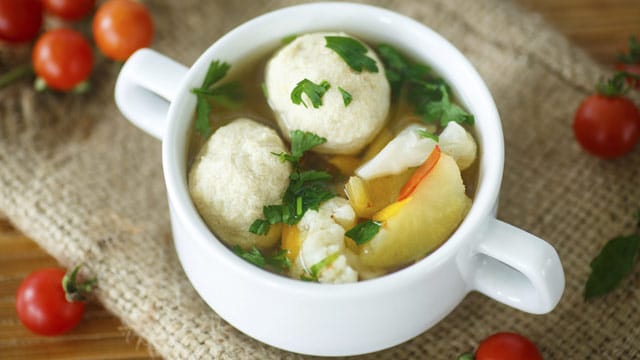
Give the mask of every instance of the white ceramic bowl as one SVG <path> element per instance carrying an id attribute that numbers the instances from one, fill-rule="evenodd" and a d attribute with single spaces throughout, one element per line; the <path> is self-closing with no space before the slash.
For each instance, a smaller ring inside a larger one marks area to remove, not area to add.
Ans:
<path id="1" fill-rule="evenodd" d="M 367 353 L 393 346 L 424 332 L 448 314 L 471 291 L 479 291 L 510 306 L 532 313 L 546 313 L 555 307 L 564 289 L 564 275 L 557 253 L 548 243 L 532 235 L 495 219 L 495 212 L 503 168 L 503 140 L 500 119 L 493 100 L 483 81 L 468 60 L 446 40 L 423 24 L 385 9 L 351 3 L 316 3 L 282 9 L 258 17 L 234 29 L 210 46 L 189 69 L 153 51 L 145 49 L 134 54 L 123 68 L 116 86 L 116 101 L 122 112 L 135 124 L 163 141 L 163 168 L 168 193 L 175 246 L 185 272 L 199 294 L 215 312 L 239 330 L 265 343 L 294 352 L 319 355 L 349 355 Z M 282 38 L 288 35 L 327 30 L 344 31 L 373 44 L 390 43 L 409 57 L 428 64 L 451 84 L 458 99 L 476 118 L 477 139 L 481 150 L 479 180 L 474 203 L 468 215 L 450 239 L 433 253 L 412 266 L 377 279 L 344 285 L 325 285 L 289 279 L 260 269 L 237 257 L 212 234 L 198 214 L 189 196 L 187 184 L 187 146 L 197 98 L 188 91 L 201 84 L 210 62 L 216 58 L 235 65 L 253 54 L 276 49 Z"/>

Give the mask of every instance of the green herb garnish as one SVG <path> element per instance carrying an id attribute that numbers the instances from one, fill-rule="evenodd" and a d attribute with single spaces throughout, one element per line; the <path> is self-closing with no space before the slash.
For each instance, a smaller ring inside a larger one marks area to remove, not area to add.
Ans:
<path id="1" fill-rule="evenodd" d="M 346 236 L 352 239 L 359 245 L 363 244 L 369 241 L 378 233 L 382 223 L 372 220 L 367 220 L 360 223 L 345 233 Z"/>
<path id="2" fill-rule="evenodd" d="M 348 64 L 350 68 L 357 72 L 362 72 L 364 68 L 367 72 L 378 73 L 378 68 L 374 59 L 366 55 L 368 50 L 367 47 L 357 40 L 349 37 L 333 36 L 326 36 L 326 47 L 333 50 Z"/>
<path id="3" fill-rule="evenodd" d="M 474 117 L 459 106 L 450 102 L 448 92 L 445 86 L 441 85 L 439 89 L 441 93 L 441 99 L 437 101 L 431 101 L 426 104 L 424 109 L 423 120 L 426 122 L 432 122 L 439 121 L 441 126 L 445 126 L 450 122 L 456 122 L 462 124 L 466 123 L 470 125 L 474 125 Z"/>
<path id="4" fill-rule="evenodd" d="M 393 96 L 397 97 L 404 94 L 408 103 L 413 106 L 417 115 L 421 116 L 425 123 L 432 123 L 438 121 L 444 126 L 451 121 L 473 125 L 474 117 L 456 104 L 451 103 L 450 98 L 451 89 L 445 81 L 434 73 L 429 66 L 416 63 L 406 58 L 390 45 L 380 44 L 377 49 L 385 66 L 385 73 L 391 87 Z"/>
<path id="5" fill-rule="evenodd" d="M 311 81 L 307 79 L 303 79 L 302 81 L 298 82 L 294 88 L 291 93 L 291 99 L 293 103 L 297 105 L 301 104 L 307 107 L 307 105 L 302 99 L 302 93 L 306 94 L 315 109 L 322 105 L 322 97 L 330 87 L 330 85 L 327 81 L 323 81 L 319 84 L 316 84 Z"/>
<path id="6" fill-rule="evenodd" d="M 250 250 L 245 250 L 235 244 L 232 248 L 233 252 L 245 260 L 259 267 L 268 269 L 280 273 L 290 268 L 291 264 L 286 254 L 286 250 L 281 250 L 271 255 L 264 256 L 254 245 Z"/>
<path id="7" fill-rule="evenodd" d="M 328 184 L 331 179 L 331 175 L 325 171 L 305 170 L 301 168 L 300 160 L 305 153 L 314 147 L 325 143 L 326 139 L 312 133 L 295 130 L 291 132 L 291 154 L 281 153 L 273 153 L 283 161 L 288 161 L 292 163 L 295 169 L 289 177 L 289 184 L 285 192 L 281 204 L 263 206 L 264 219 L 255 219 L 248 231 L 258 235 L 265 235 L 268 231 L 271 224 L 282 223 L 292 225 L 297 223 L 309 209 L 318 210 L 319 206 L 325 201 L 335 197 L 334 193 L 329 190 Z"/>
<path id="8" fill-rule="evenodd" d="M 352 95 L 341 87 L 337 87 L 340 92 L 342 96 L 344 105 L 346 108 L 352 101 Z"/>
<path id="9" fill-rule="evenodd" d="M 425 138 L 428 138 L 434 140 L 435 142 L 439 142 L 439 136 L 422 129 L 418 129 L 416 132 L 421 136 Z"/>
<path id="10" fill-rule="evenodd" d="M 295 40 L 299 35 L 297 34 L 292 34 L 287 36 L 286 36 L 281 39 L 281 43 L 284 45 L 288 44 Z"/>
<path id="11" fill-rule="evenodd" d="M 313 133 L 299 130 L 295 130 L 290 133 L 291 141 L 291 154 L 282 153 L 274 154 L 278 156 L 281 161 L 288 161 L 297 166 L 299 161 L 305 152 L 318 145 L 324 144 L 327 140 Z"/>
<path id="12" fill-rule="evenodd" d="M 308 281 L 318 281 L 320 272 L 324 269 L 332 264 L 339 256 L 341 252 L 335 252 L 326 257 L 317 263 L 310 267 L 309 271 L 301 276 L 301 280 Z"/>
<path id="13" fill-rule="evenodd" d="M 193 88 L 191 91 L 197 96 L 196 113 L 195 130 L 205 138 L 211 135 L 213 131 L 209 119 L 212 108 L 209 101 L 212 101 L 218 105 L 229 108 L 235 108 L 239 106 L 243 96 L 241 85 L 237 82 L 232 82 L 217 86 L 215 86 L 219 81 L 225 77 L 230 67 L 228 63 L 215 60 L 211 62 L 204 80 L 200 88 Z"/>
<path id="14" fill-rule="evenodd" d="M 261 84 L 261 88 L 263 95 L 265 99 L 268 99 L 268 94 L 269 96 L 268 89 L 266 83 L 262 82 Z"/>

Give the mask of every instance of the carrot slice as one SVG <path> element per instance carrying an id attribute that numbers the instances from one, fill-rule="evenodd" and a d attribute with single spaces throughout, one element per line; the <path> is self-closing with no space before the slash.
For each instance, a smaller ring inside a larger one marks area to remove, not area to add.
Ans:
<path id="1" fill-rule="evenodd" d="M 440 148 L 437 144 L 428 157 L 422 165 L 415 171 L 411 177 L 405 184 L 401 189 L 397 199 L 397 201 L 400 201 L 411 195 L 420 182 L 424 179 L 435 166 L 439 160 L 441 152 Z"/>

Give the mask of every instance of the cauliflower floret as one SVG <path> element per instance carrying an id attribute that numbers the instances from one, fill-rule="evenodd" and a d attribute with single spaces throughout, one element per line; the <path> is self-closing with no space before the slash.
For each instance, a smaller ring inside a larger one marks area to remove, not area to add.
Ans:
<path id="1" fill-rule="evenodd" d="M 336 197 L 322 204 L 318 210 L 308 210 L 297 225 L 302 242 L 300 251 L 290 271 L 292 277 L 297 278 L 304 276 L 309 277 L 313 273 L 312 266 L 325 262 L 324 266 L 321 266 L 317 273 L 317 280 L 322 283 L 340 283 L 357 282 L 358 274 L 350 265 L 345 252 L 344 239 L 345 231 L 356 225 L 356 215 L 346 199 Z"/>
<path id="2" fill-rule="evenodd" d="M 416 167 L 423 163 L 432 151 L 437 143 L 436 141 L 431 138 L 425 137 L 420 134 L 421 131 L 427 131 L 427 127 L 416 124 L 410 124 L 404 129 L 392 140 L 376 155 L 370 160 L 358 168 L 355 172 L 358 176 L 366 180 L 388 175 L 398 174 L 412 167 Z"/>
<path id="3" fill-rule="evenodd" d="M 282 140 L 274 130 L 249 119 L 239 118 L 227 125 L 219 128 L 206 142 L 196 157 L 189 173 L 188 183 L 190 194 L 199 213 L 210 228 L 222 241 L 230 245 L 239 245 L 246 249 L 256 246 L 260 248 L 267 248 L 276 244 L 280 237 L 281 226 L 272 226 L 270 232 L 264 236 L 253 235 L 248 230 L 254 220 L 262 217 L 263 205 L 280 203 L 283 195 L 289 183 L 289 176 L 292 171 L 290 164 L 278 160 L 273 154 L 287 151 Z"/>
<path id="4" fill-rule="evenodd" d="M 334 50 L 327 47 L 325 36 L 351 37 L 344 33 L 314 33 L 300 36 L 277 52 L 268 63 L 265 70 L 265 81 L 268 97 L 268 102 L 274 113 L 283 135 L 288 138 L 293 130 L 309 131 L 327 139 L 327 142 L 313 149 L 319 153 L 356 154 L 366 146 L 384 126 L 390 105 L 390 87 L 385 75 L 384 66 L 374 51 L 363 43 L 367 50 L 366 56 L 375 61 L 378 71 L 372 72 L 365 70 L 356 73 Z M 291 96 L 292 90 L 305 78 L 317 84 L 327 81 L 330 87 L 322 97 L 322 105 L 315 109 L 306 94 L 302 94 L 302 100 L 308 106 L 293 104 Z M 341 88 L 351 95 L 352 100 L 346 107 Z"/>
<path id="5" fill-rule="evenodd" d="M 456 122 L 449 122 L 448 124 L 439 136 L 439 143 L 442 151 L 453 157 L 461 171 L 469 167 L 475 161 L 477 150 L 477 145 L 472 135 Z"/>

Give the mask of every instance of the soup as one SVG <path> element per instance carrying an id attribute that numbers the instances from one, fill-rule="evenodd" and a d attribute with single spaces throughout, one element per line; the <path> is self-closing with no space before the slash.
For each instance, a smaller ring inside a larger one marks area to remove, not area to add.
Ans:
<path id="1" fill-rule="evenodd" d="M 197 209 L 212 231 L 238 255 L 258 266 L 297 279 L 327 283 L 352 282 L 376 277 L 409 265 L 437 249 L 456 229 L 468 211 L 475 190 L 478 169 L 477 149 L 473 134 L 473 117 L 457 104 L 447 83 L 425 65 L 410 61 L 390 45 L 379 45 L 376 49 L 344 33 L 313 33 L 290 39 L 277 51 L 234 66 L 227 77 L 228 64 L 213 62 L 202 88 L 194 89 L 198 102 L 194 131 L 189 148 L 189 189 Z M 239 102 L 240 88 L 245 100 Z"/>

